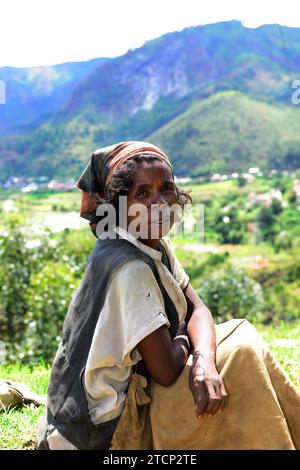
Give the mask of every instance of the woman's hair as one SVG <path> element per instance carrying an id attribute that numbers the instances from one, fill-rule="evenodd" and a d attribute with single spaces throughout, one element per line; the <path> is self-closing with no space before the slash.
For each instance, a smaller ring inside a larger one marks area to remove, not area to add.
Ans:
<path id="1" fill-rule="evenodd" d="M 133 185 L 135 175 L 140 164 L 144 162 L 149 163 L 156 161 L 163 162 L 160 158 L 156 156 L 143 154 L 139 154 L 125 161 L 115 172 L 111 182 L 105 189 L 104 198 L 106 203 L 112 204 L 116 210 L 118 221 L 119 209 L 119 196 L 128 194 Z M 185 191 L 180 188 L 175 184 L 175 191 L 177 195 L 177 203 L 183 213 L 185 204 L 192 204 L 192 197 Z"/>

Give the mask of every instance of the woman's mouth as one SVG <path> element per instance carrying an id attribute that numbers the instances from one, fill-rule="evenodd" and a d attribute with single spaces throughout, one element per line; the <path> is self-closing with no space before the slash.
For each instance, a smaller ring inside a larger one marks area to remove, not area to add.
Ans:
<path id="1" fill-rule="evenodd" d="M 170 219 L 163 219 L 165 220 L 157 221 L 150 221 L 149 223 L 151 224 L 162 225 L 166 223 L 169 223 L 170 221 Z"/>

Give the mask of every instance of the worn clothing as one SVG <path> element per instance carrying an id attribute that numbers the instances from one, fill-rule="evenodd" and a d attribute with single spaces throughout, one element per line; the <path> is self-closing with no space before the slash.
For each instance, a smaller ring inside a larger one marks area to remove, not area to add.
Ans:
<path id="1" fill-rule="evenodd" d="M 141 340 L 163 325 L 170 326 L 165 310 L 162 294 L 150 268 L 142 260 L 132 260 L 121 267 L 114 276 L 108 289 L 103 307 L 96 326 L 84 374 L 84 381 L 91 419 L 96 424 L 110 420 L 120 415 L 123 407 L 130 374 L 132 366 L 142 359 L 136 347 Z M 189 279 L 172 250 L 169 240 L 165 238 L 162 242 L 170 259 L 173 276 L 162 262 L 162 253 L 143 244 L 123 229 L 117 228 L 119 235 L 131 242 L 154 260 L 161 280 L 176 308 L 181 322 L 185 317 L 187 305 L 182 290 L 187 284 Z"/>
<path id="2" fill-rule="evenodd" d="M 117 423 L 123 408 L 130 374 L 133 366 L 142 359 L 136 347 L 141 340 L 158 328 L 163 325 L 170 327 L 170 308 L 166 309 L 165 299 L 150 267 L 141 259 L 134 258 L 119 266 L 113 274 L 107 289 L 103 304 L 98 314 L 86 361 L 83 365 L 82 381 L 90 419 L 95 427 L 106 424 L 113 420 Z M 150 257 L 155 264 L 163 288 L 167 293 L 179 322 L 184 320 L 187 309 L 187 304 L 182 290 L 187 284 L 189 279 L 175 255 L 167 238 L 161 240 L 161 251 L 155 250 L 144 245 L 127 232 L 120 229 L 116 229 L 120 238 L 129 241 L 129 245 L 138 248 L 138 252 Z M 56 449 L 68 447 L 70 443 L 67 434 L 67 427 L 61 432 L 52 421 L 52 427 L 47 439 L 49 448 Z M 53 394 L 58 383 L 54 381 L 52 385 Z M 166 257 L 170 261 L 167 267 L 163 261 Z M 76 441 L 71 439 L 71 443 L 76 447 Z M 72 303 L 77 300 L 75 294 Z M 100 239 L 97 243 L 103 243 Z"/>
<path id="3" fill-rule="evenodd" d="M 188 386 L 188 379 L 192 358 L 191 356 L 179 378 L 171 387 L 165 388 L 154 382 L 152 387 L 151 422 L 154 449 L 174 449 L 221 450 L 287 450 L 300 449 L 300 392 L 290 380 L 254 327 L 245 319 L 234 319 L 216 326 L 217 342 L 216 359 L 218 371 L 223 379 L 229 398 L 227 407 L 220 413 L 212 417 L 206 416 L 201 419 L 196 418 L 194 401 Z"/>
<path id="4" fill-rule="evenodd" d="M 131 382 L 122 415 L 113 436 L 110 450 L 148 450 L 152 449 L 159 450 L 287 450 L 300 449 L 300 393 L 285 373 L 253 326 L 244 319 L 234 319 L 215 326 L 217 339 L 216 360 L 218 370 L 223 379 L 230 400 L 222 413 L 212 416 L 205 415 L 202 419 L 196 418 L 194 401 L 189 388 L 189 372 L 192 361 L 192 355 L 176 382 L 171 387 L 164 387 L 152 380 L 151 397 L 145 395 L 142 381 L 135 380 Z"/>

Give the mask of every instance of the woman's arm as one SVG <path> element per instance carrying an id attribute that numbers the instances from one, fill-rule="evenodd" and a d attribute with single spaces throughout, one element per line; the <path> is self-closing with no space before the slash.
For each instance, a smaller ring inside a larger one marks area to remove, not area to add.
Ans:
<path id="1" fill-rule="evenodd" d="M 188 306 L 188 315 L 189 319 L 187 323 L 187 332 L 194 352 L 199 352 L 206 357 L 210 357 L 215 361 L 216 345 L 216 338 L 214 322 L 211 313 L 199 297 L 189 282 L 183 292 L 186 298 Z"/>
<path id="2" fill-rule="evenodd" d="M 172 341 L 167 326 L 162 326 L 146 337 L 137 345 L 139 351 L 143 359 L 145 365 L 150 375 L 155 381 L 164 386 L 169 386 L 176 381 L 188 359 L 190 350 L 188 338 L 186 335 L 185 328 L 180 327 L 175 338 Z"/>
<path id="3" fill-rule="evenodd" d="M 183 291 L 187 301 L 188 307 L 187 333 L 193 350 L 193 361 L 190 370 L 190 388 L 193 395 L 196 407 L 196 413 L 197 417 L 202 417 L 205 413 L 212 415 L 223 409 L 227 401 L 227 394 L 221 377 L 220 377 L 216 368 L 216 339 L 214 322 L 211 313 L 199 297 L 189 282 Z"/>
<path id="4" fill-rule="evenodd" d="M 137 346 L 147 369 L 152 378 L 163 386 L 169 386 L 176 381 L 188 359 L 191 345 L 193 352 L 193 360 L 190 370 L 190 388 L 195 401 L 197 417 L 201 417 L 206 413 L 212 415 L 224 408 L 227 398 L 227 394 L 222 380 L 217 371 L 215 363 L 216 340 L 214 323 L 211 314 L 190 284 L 183 291 L 187 300 L 189 319 L 187 323 L 187 337 L 181 327 L 176 336 L 172 341 L 167 326 L 162 326 L 143 339 Z"/>

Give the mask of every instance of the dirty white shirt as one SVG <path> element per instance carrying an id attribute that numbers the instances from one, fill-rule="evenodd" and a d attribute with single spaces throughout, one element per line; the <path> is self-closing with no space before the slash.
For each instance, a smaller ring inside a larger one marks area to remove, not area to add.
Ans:
<path id="1" fill-rule="evenodd" d="M 141 358 L 136 345 L 144 338 L 163 325 L 170 326 L 164 307 L 164 303 L 161 291 L 150 267 L 141 260 L 131 260 L 120 267 L 111 280 L 106 296 L 94 333 L 86 365 L 84 376 L 84 384 L 91 420 L 96 424 L 112 420 L 122 413 L 131 369 Z M 177 310 L 180 322 L 184 320 L 187 310 L 187 305 L 185 297 L 182 291 L 189 282 L 189 278 L 177 258 L 167 237 L 163 237 L 160 241 L 164 246 L 170 262 L 172 274 L 162 262 L 162 253 L 143 244 L 132 235 L 123 229 L 119 227 L 115 229 L 121 237 L 126 239 L 135 245 L 147 254 L 154 260 L 162 283 Z M 54 449 L 75 447 L 63 438 L 56 430 L 48 438 L 49 447 Z"/>

